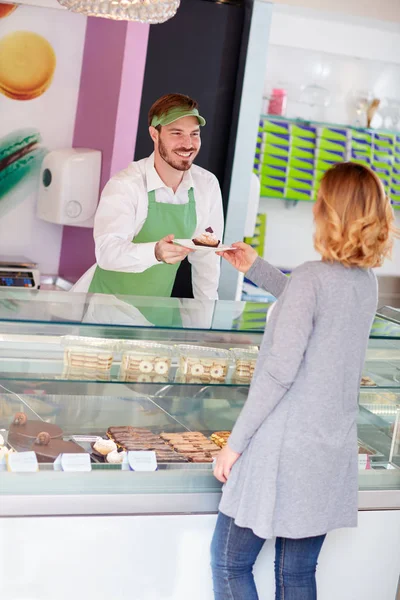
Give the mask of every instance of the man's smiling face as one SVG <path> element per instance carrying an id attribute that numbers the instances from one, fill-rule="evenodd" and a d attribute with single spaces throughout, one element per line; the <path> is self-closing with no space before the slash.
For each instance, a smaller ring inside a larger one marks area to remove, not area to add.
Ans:
<path id="1" fill-rule="evenodd" d="M 160 131 L 158 131 L 158 151 L 162 159 L 173 168 L 180 171 L 186 171 L 190 168 L 199 151 L 201 146 L 200 129 L 199 123 L 197 118 L 193 116 L 186 116 L 166 126 L 162 126 Z"/>

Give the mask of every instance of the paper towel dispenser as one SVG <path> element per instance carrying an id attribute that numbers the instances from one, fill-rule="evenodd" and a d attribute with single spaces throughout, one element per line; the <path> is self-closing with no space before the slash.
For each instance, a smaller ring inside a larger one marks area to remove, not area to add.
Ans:
<path id="1" fill-rule="evenodd" d="M 46 221 L 53 223 L 83 227 L 93 227 L 95 214 L 98 202 L 101 170 L 101 152 L 97 150 L 81 148 L 53 150 L 45 156 L 41 168 L 37 210 L 37 216 Z"/>

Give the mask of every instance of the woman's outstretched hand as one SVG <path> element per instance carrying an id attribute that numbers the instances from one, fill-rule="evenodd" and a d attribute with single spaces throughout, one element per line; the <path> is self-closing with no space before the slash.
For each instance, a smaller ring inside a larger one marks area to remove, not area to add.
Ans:
<path id="1" fill-rule="evenodd" d="M 245 273 L 249 270 L 255 261 L 258 256 L 257 252 L 249 245 L 243 242 L 232 243 L 232 247 L 237 249 L 232 251 L 228 251 L 217 253 L 221 256 L 240 272 Z"/>
<path id="2" fill-rule="evenodd" d="M 232 467 L 237 460 L 240 456 L 240 454 L 234 451 L 227 444 L 219 453 L 217 456 L 216 461 L 213 472 L 215 477 L 221 482 L 224 483 L 226 482 L 229 476 Z"/>

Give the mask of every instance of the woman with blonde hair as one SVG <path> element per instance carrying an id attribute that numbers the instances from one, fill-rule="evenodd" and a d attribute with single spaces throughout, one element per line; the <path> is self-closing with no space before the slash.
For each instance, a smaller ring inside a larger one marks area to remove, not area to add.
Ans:
<path id="1" fill-rule="evenodd" d="M 358 477 L 357 436 L 358 393 L 369 335 L 377 304 L 377 283 L 372 268 L 380 266 L 392 249 L 394 216 L 380 180 L 369 168 L 353 163 L 336 164 L 324 175 L 314 210 L 316 228 L 314 243 L 323 260 L 302 264 L 288 278 L 258 256 L 250 246 L 237 242 L 237 251 L 221 255 L 254 282 L 278 298 L 265 332 L 248 398 L 225 447 L 218 456 L 214 470 L 215 477 L 225 484 L 211 550 L 215 600 L 254 600 L 258 598 L 252 568 L 266 539 L 276 537 L 275 557 L 276 600 L 317 600 L 315 574 L 318 556 L 327 533 L 336 528 L 357 526 Z"/>

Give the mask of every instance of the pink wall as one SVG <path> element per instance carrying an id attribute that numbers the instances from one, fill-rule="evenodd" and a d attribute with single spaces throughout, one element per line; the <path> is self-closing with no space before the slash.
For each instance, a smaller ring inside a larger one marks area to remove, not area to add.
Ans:
<path id="1" fill-rule="evenodd" d="M 99 18 L 88 18 L 79 95 L 73 142 L 73 147 L 84 147 L 102 150 L 101 190 L 112 175 L 129 164 L 133 159 L 136 138 L 148 40 L 149 26 L 144 24 L 113 21 Z M 64 226 L 59 271 L 60 275 L 72 281 L 77 280 L 95 261 L 93 235 L 93 229 Z"/>

